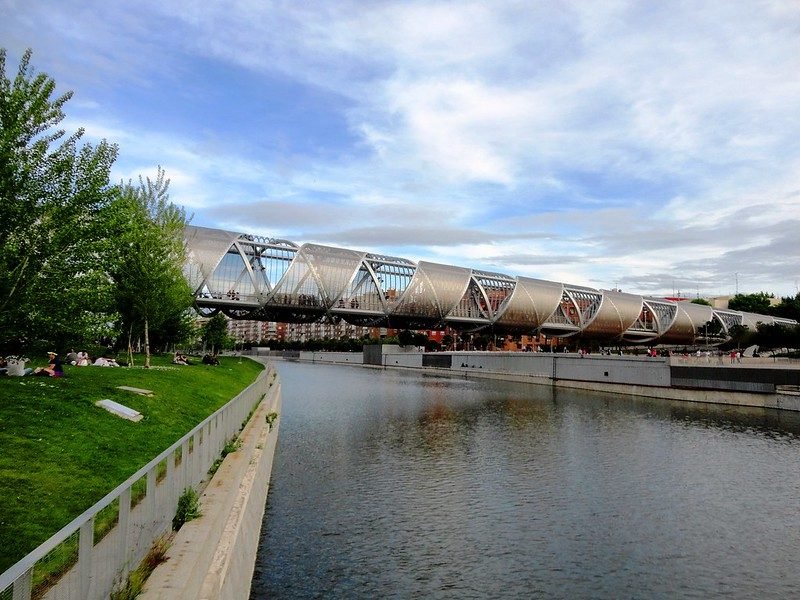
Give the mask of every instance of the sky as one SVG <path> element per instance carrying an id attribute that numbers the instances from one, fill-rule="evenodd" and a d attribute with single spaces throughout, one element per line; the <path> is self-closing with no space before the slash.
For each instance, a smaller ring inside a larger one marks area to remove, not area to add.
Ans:
<path id="1" fill-rule="evenodd" d="M 120 146 L 112 181 L 154 177 L 159 164 L 165 169 L 172 201 L 185 207 L 194 225 L 368 251 L 393 256 L 648 295 L 702 297 L 764 291 L 787 297 L 800 290 L 800 2 L 790 0 L 624 1 L 401 1 L 137 0 L 0 0 L 0 46 L 8 50 L 7 73 L 13 75 L 24 49 L 33 49 L 32 66 L 56 80 L 58 93 L 73 90 L 63 126 L 70 131 L 85 127 L 84 142 L 94 144 L 103 138 Z"/>

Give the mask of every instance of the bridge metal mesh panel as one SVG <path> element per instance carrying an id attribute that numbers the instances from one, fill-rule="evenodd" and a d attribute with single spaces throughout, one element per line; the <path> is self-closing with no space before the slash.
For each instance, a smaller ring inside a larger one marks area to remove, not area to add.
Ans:
<path id="1" fill-rule="evenodd" d="M 289 268 L 297 253 L 298 249 L 294 247 L 271 245 L 265 247 L 261 250 L 259 260 L 263 270 L 263 275 L 268 284 L 268 289 L 273 290 L 283 277 Z"/>
<path id="2" fill-rule="evenodd" d="M 481 288 L 473 278 L 469 284 L 466 292 L 453 310 L 448 313 L 447 318 L 462 319 L 466 321 L 481 322 L 489 322 L 491 315 L 488 304 Z"/>
<path id="3" fill-rule="evenodd" d="M 258 302 L 256 291 L 249 273 L 246 259 L 235 244 L 229 249 L 206 282 L 214 298 L 227 299 L 231 301 L 245 301 Z"/>
<path id="4" fill-rule="evenodd" d="M 403 294 L 410 284 L 416 272 L 416 265 L 407 261 L 402 262 L 389 259 L 383 259 L 370 255 L 368 262 L 376 276 L 382 293 L 387 305 L 390 309 L 398 303 Z"/>
<path id="5" fill-rule="evenodd" d="M 516 283 L 514 279 L 501 274 L 485 273 L 477 271 L 473 271 L 473 277 L 479 286 L 483 293 L 489 314 L 492 317 L 496 316 L 514 291 Z"/>
<path id="6" fill-rule="evenodd" d="M 611 291 L 604 291 L 599 305 L 591 322 L 585 325 L 583 332 L 599 337 L 610 339 L 620 338 L 642 315 L 642 297 Z"/>
<path id="7" fill-rule="evenodd" d="M 685 302 L 680 303 L 585 287 L 425 262 L 417 264 L 405 259 L 311 244 L 300 247 L 289 241 L 191 226 L 186 228 L 187 258 L 185 274 L 195 293 L 198 311 L 222 311 L 232 317 L 300 322 L 343 318 L 352 322 L 419 328 L 446 324 L 473 325 L 478 328 L 494 324 L 500 330 L 567 336 L 582 331 L 594 337 L 619 338 L 634 342 L 693 343 L 699 334 L 721 340 L 719 333 L 741 323 L 755 330 L 758 323 L 792 325 L 794 321 L 734 311 L 713 310 L 709 307 Z"/>
<path id="8" fill-rule="evenodd" d="M 335 312 L 360 311 L 368 311 L 374 313 L 383 312 L 385 308 L 383 293 L 378 287 L 372 274 L 366 265 L 362 264 L 358 271 L 334 305 Z"/>
<path id="9" fill-rule="evenodd" d="M 395 307 L 392 311 L 392 315 L 409 316 L 416 318 L 420 317 L 428 319 L 442 318 L 433 288 L 425 272 L 418 267 L 408 287 Z"/>
<path id="10" fill-rule="evenodd" d="M 766 325 L 771 325 L 774 323 L 774 319 L 767 315 L 761 315 L 752 313 L 742 312 L 742 324 L 748 327 L 752 331 L 756 331 L 759 323 L 762 323 Z"/>
<path id="11" fill-rule="evenodd" d="M 418 271 L 424 271 L 431 285 L 435 300 L 440 316 L 447 315 L 456 308 L 466 293 L 471 280 L 471 271 L 465 268 L 421 261 L 418 264 Z"/>
<path id="12" fill-rule="evenodd" d="M 529 278 L 519 277 L 511 294 L 500 312 L 496 322 L 500 325 L 511 328 L 529 328 L 534 329 L 543 325 L 558 309 L 563 296 L 563 284 Z M 565 316 L 564 324 L 570 323 Z"/>
<path id="13" fill-rule="evenodd" d="M 273 293 L 273 304 L 279 305 L 314 308 L 320 308 L 324 306 L 324 300 L 318 283 L 314 276 L 307 257 L 303 252 L 298 252 L 289 268 Z"/>
<path id="14" fill-rule="evenodd" d="M 190 285 L 195 292 L 200 288 L 204 280 L 208 279 L 220 260 L 231 247 L 240 234 L 202 227 L 188 226 L 185 229 L 185 235 L 187 258 L 187 267 L 185 271 Z"/>
<path id="15" fill-rule="evenodd" d="M 364 253 L 359 253 L 354 251 L 311 244 L 306 244 L 301 247 L 301 251 L 309 265 L 313 266 L 314 274 L 320 286 L 320 299 L 323 304 L 328 307 L 334 304 L 337 299 L 341 296 L 348 284 L 360 267 Z"/>

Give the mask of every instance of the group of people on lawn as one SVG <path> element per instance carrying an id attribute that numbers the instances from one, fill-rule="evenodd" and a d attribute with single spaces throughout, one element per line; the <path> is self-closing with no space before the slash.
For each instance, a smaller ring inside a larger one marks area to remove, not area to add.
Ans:
<path id="1" fill-rule="evenodd" d="M 24 376 L 32 375 L 54 377 L 63 377 L 63 363 L 55 352 L 50 351 L 47 356 L 49 360 L 47 366 L 34 368 L 20 368 L 11 374 L 16 374 Z M 9 362 L 4 358 L 0 356 L 0 375 L 8 375 L 10 368 Z M 16 359 L 12 358 L 12 360 L 20 361 L 24 364 L 24 359 Z"/>
<path id="2" fill-rule="evenodd" d="M 176 351 L 173 359 L 173 364 L 182 365 L 192 365 L 193 363 L 189 361 L 188 356 L 181 352 Z M 219 360 L 214 356 L 210 354 L 206 353 L 202 359 L 202 363 L 208 365 L 219 365 Z"/>
<path id="3" fill-rule="evenodd" d="M 122 366 L 115 359 L 106 354 L 93 360 L 87 352 L 76 352 L 73 348 L 66 356 L 64 362 L 55 351 L 48 352 L 48 363 L 46 367 L 10 369 L 7 359 L 0 356 L 0 376 L 15 374 L 25 376 L 33 375 L 38 376 L 60 377 L 64 375 L 63 365 L 67 364 L 79 367 L 87 366 L 116 367 Z M 185 353 L 176 352 L 172 363 L 180 365 L 192 365 Z M 218 358 L 207 353 L 202 359 L 202 363 L 208 365 L 219 365 Z M 28 359 L 18 359 L 14 357 L 7 357 L 10 359 L 24 362 Z"/>
<path id="4" fill-rule="evenodd" d="M 23 368 L 19 370 L 18 374 L 25 376 L 33 375 L 37 376 L 61 377 L 65 374 L 63 368 L 64 362 L 54 350 L 48 353 L 48 364 L 44 367 L 30 368 Z M 92 360 L 88 353 L 71 351 L 65 356 L 66 364 L 74 366 L 89 366 L 118 367 L 120 366 L 115 359 L 105 355 Z M 0 356 L 0 375 L 5 375 L 9 374 L 9 366 L 8 361 L 4 358 Z M 20 359 L 24 361 L 28 359 Z"/>

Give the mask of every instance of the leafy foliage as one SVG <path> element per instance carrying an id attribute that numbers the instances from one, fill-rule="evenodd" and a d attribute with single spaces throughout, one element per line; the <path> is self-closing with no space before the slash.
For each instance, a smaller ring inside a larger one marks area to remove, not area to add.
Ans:
<path id="1" fill-rule="evenodd" d="M 37 344 L 62 345 L 102 335 L 112 313 L 111 284 L 105 274 L 109 258 L 107 228 L 108 209 L 113 196 L 108 174 L 117 154 L 117 146 L 103 141 L 95 147 L 80 143 L 82 128 L 69 135 L 58 126 L 64 118 L 63 106 L 72 96 L 71 92 L 55 97 L 55 82 L 44 73 L 36 74 L 30 65 L 31 51 L 25 52 L 13 80 L 6 75 L 6 51 L 0 48 L 0 200 L 3 212 L 0 227 L 0 344 L 6 350 L 31 347 Z"/>
<path id="2" fill-rule="evenodd" d="M 415 340 L 415 334 L 408 330 L 400 330 L 397 336 L 399 345 L 405 347 L 413 345 Z"/>
<path id="3" fill-rule="evenodd" d="M 788 318 L 800 322 L 800 292 L 794 297 L 783 297 L 780 303 L 772 307 L 769 314 L 779 317 Z"/>
<path id="4" fill-rule="evenodd" d="M 121 316 L 121 329 L 127 332 L 129 341 L 134 332 L 144 334 L 145 366 L 149 366 L 150 346 L 150 330 L 161 326 L 168 322 L 173 326 L 177 324 L 176 332 L 180 332 L 181 316 L 190 307 L 192 300 L 191 291 L 181 271 L 185 258 L 183 235 L 186 219 L 184 211 L 169 202 L 168 190 L 169 182 L 160 166 L 155 180 L 141 178 L 138 188 L 129 183 L 121 186 L 113 206 L 119 232 L 116 259 L 112 275 L 115 285 L 116 306 Z"/>
<path id="5" fill-rule="evenodd" d="M 196 491 L 192 488 L 185 488 L 178 501 L 175 515 L 172 521 L 173 530 L 178 531 L 187 522 L 202 516 L 199 506 L 199 497 Z"/>
<path id="6" fill-rule="evenodd" d="M 754 342 L 759 345 L 761 350 L 771 350 L 781 348 L 800 348 L 800 325 L 789 327 L 776 324 L 769 324 L 759 323 L 757 326 L 757 331 Z"/>
<path id="7" fill-rule="evenodd" d="M 755 342 L 754 333 L 747 325 L 738 325 L 738 324 L 730 327 L 728 332 L 731 339 L 730 343 L 734 347 L 743 347 L 751 345 Z"/>
<path id="8" fill-rule="evenodd" d="M 770 310 L 771 301 L 775 296 L 766 292 L 759 292 L 751 294 L 738 294 L 731 298 L 728 305 L 729 309 L 761 314 L 769 314 Z"/>
<path id="9" fill-rule="evenodd" d="M 267 423 L 270 431 L 272 430 L 274 423 L 277 419 L 279 415 L 275 412 L 269 412 L 265 417 Z"/>
<path id="10" fill-rule="evenodd" d="M 210 346 L 213 354 L 216 355 L 220 350 L 231 346 L 231 339 L 227 332 L 227 318 L 221 313 L 216 313 L 205 325 L 203 331 L 203 340 L 207 346 Z"/>
<path id="11" fill-rule="evenodd" d="M 139 178 L 139 184 L 109 185 L 110 169 L 117 155 L 117 147 L 102 140 L 96 147 L 79 143 L 84 130 L 68 134 L 58 127 L 65 117 L 64 106 L 73 93 L 55 94 L 56 83 L 45 74 L 36 74 L 30 65 L 31 51 L 24 53 L 15 78 L 6 75 L 6 51 L 0 48 L 0 198 L 3 214 L 0 224 L 0 352 L 89 346 L 102 340 L 104 345 L 122 331 L 125 337 L 144 335 L 149 364 L 149 330 L 156 330 L 155 337 L 162 345 L 193 333 L 186 314 L 193 298 L 181 271 L 184 260 L 183 230 L 187 220 L 183 211 L 169 202 L 167 180 L 161 167 L 155 180 Z"/>
<path id="12" fill-rule="evenodd" d="M 142 562 L 135 570 L 130 572 L 123 583 L 113 590 L 109 597 L 109 600 L 133 600 L 139 596 L 142 592 L 147 579 L 159 564 L 161 564 L 167 560 L 166 554 L 172 544 L 168 536 L 161 536 L 155 540 Z"/>

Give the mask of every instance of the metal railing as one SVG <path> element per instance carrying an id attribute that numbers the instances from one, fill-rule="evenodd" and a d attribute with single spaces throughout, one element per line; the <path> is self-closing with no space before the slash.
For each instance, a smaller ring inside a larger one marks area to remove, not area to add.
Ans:
<path id="1" fill-rule="evenodd" d="M 129 572 L 138 566 L 158 538 L 169 533 L 179 498 L 186 488 L 197 489 L 229 440 L 238 434 L 255 408 L 276 386 L 269 389 L 276 373 L 270 364 L 252 384 L 139 470 L 123 483 L 0 576 L 0 600 L 73 599 L 107 598 L 114 588 L 124 582 Z"/>

